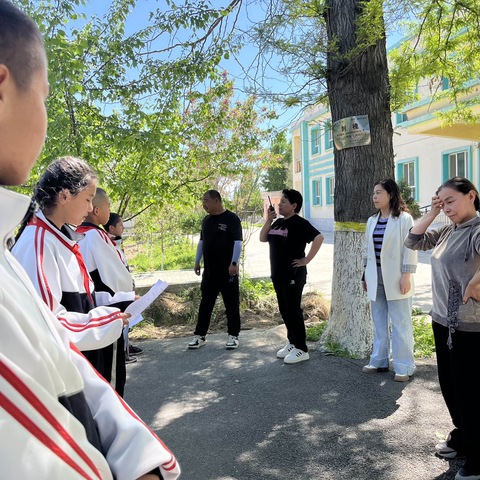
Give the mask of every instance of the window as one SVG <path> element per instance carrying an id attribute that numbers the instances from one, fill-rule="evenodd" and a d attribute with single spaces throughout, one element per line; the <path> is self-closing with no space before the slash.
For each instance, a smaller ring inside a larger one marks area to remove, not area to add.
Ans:
<path id="1" fill-rule="evenodd" d="M 300 160 L 296 160 L 295 163 L 295 173 L 300 173 L 301 171 L 301 162 Z"/>
<path id="2" fill-rule="evenodd" d="M 333 141 L 332 128 L 331 124 L 326 124 L 325 129 L 325 150 L 332 149 L 333 147 Z"/>
<path id="3" fill-rule="evenodd" d="M 312 183 L 312 201 L 313 205 L 321 205 L 322 203 L 322 192 L 321 188 L 322 184 L 321 185 L 321 180 L 313 180 Z"/>
<path id="4" fill-rule="evenodd" d="M 472 164 L 472 147 L 465 147 L 461 149 L 447 151 L 442 153 L 442 172 L 443 182 L 455 176 L 462 176 L 471 180 Z"/>
<path id="5" fill-rule="evenodd" d="M 408 120 L 407 115 L 404 113 L 396 113 L 396 125 L 397 125 Z"/>
<path id="6" fill-rule="evenodd" d="M 410 188 L 412 198 L 418 201 L 417 175 L 417 166 L 418 158 L 398 162 L 397 167 L 397 177 L 398 181 L 405 181 Z"/>
<path id="7" fill-rule="evenodd" d="M 311 155 L 315 155 L 320 153 L 320 128 L 318 127 L 314 127 L 311 131 Z"/>
<path id="8" fill-rule="evenodd" d="M 335 181 L 335 177 L 330 177 L 326 178 L 326 203 L 330 205 L 334 203 L 334 197 Z"/>
<path id="9" fill-rule="evenodd" d="M 447 155 L 447 174 L 448 178 L 452 177 L 457 176 L 467 177 L 468 173 L 467 164 L 467 152 L 463 151 L 461 152 L 452 153 Z"/>

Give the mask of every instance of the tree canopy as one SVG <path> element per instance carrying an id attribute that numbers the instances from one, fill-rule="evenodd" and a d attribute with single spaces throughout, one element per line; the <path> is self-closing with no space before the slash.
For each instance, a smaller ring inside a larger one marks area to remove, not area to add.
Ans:
<path id="1" fill-rule="evenodd" d="M 234 83 L 219 66 L 219 62 L 238 48 L 231 41 L 231 29 L 236 20 L 229 15 L 241 1 L 234 0 L 220 8 L 212 8 L 206 0 L 187 1 L 180 5 L 168 0 L 136 24 L 130 18 L 136 11 L 136 0 L 112 0 L 103 14 L 92 15 L 93 4 L 78 0 L 66 2 L 42 2 L 35 0 L 17 0 L 18 4 L 35 19 L 44 34 L 49 63 L 51 93 L 48 100 L 49 124 L 46 146 L 32 176 L 30 188 L 47 163 L 58 156 L 69 155 L 80 156 L 92 164 L 100 174 L 102 182 L 118 205 L 122 216 L 127 211 L 134 214 L 152 205 L 170 202 L 191 203 L 207 182 L 221 175 L 230 176 L 241 174 L 245 167 L 244 159 L 261 150 L 270 133 L 267 123 L 274 115 L 270 110 L 259 108 L 254 96 L 235 99 Z"/>

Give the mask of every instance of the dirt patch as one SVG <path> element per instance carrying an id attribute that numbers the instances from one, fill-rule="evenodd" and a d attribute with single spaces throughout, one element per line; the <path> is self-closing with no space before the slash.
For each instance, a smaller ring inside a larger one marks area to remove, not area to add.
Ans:
<path id="1" fill-rule="evenodd" d="M 145 312 L 144 321 L 134 327 L 130 334 L 130 339 L 158 339 L 191 336 L 195 326 L 200 298 L 200 293 L 198 287 L 179 295 L 166 292 L 160 296 L 152 306 Z M 261 298 L 255 305 L 242 305 L 241 312 L 242 330 L 269 328 L 283 323 L 278 308 L 275 296 Z M 302 304 L 306 323 L 314 323 L 327 318 L 330 306 L 328 301 L 324 299 L 320 293 L 312 292 L 304 295 Z M 220 297 L 217 302 L 213 313 L 209 333 L 226 332 L 226 318 L 222 301 Z"/>

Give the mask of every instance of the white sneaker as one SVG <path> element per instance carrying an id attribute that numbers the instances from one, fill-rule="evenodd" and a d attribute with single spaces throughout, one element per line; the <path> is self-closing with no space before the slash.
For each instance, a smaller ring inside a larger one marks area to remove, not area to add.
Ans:
<path id="1" fill-rule="evenodd" d="M 229 335 L 228 338 L 226 345 L 226 349 L 236 349 L 239 345 L 238 337 L 237 336 Z"/>
<path id="2" fill-rule="evenodd" d="M 188 345 L 188 349 L 197 349 L 205 345 L 206 343 L 206 338 L 203 336 L 195 335 L 192 340 L 193 341 L 190 341 Z"/>
<path id="3" fill-rule="evenodd" d="M 287 343 L 282 349 L 278 350 L 276 354 L 277 358 L 279 358 L 283 359 L 289 354 L 291 350 L 295 348 L 293 344 L 289 343 Z"/>
<path id="4" fill-rule="evenodd" d="M 284 363 L 289 364 L 293 364 L 308 360 L 309 360 L 309 353 L 294 347 L 288 354 L 284 359 Z"/>
<path id="5" fill-rule="evenodd" d="M 457 451 L 457 450 L 453 448 L 448 446 L 447 440 L 445 440 L 435 445 L 435 451 L 437 455 L 443 458 L 450 459 L 452 459 L 463 456 L 463 454 L 458 452 Z"/>

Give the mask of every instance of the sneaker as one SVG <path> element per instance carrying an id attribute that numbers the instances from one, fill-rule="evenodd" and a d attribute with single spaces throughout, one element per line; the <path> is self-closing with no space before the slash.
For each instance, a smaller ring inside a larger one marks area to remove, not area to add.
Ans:
<path id="1" fill-rule="evenodd" d="M 284 363 L 289 364 L 293 364 L 308 360 L 309 358 L 309 353 L 294 347 L 285 357 L 284 359 Z"/>
<path id="2" fill-rule="evenodd" d="M 140 348 L 132 345 L 129 345 L 129 354 L 135 355 L 139 355 L 143 353 L 143 349 Z"/>
<path id="3" fill-rule="evenodd" d="M 226 349 L 236 349 L 238 346 L 239 345 L 238 336 L 229 335 L 228 338 L 226 345 Z"/>
<path id="4" fill-rule="evenodd" d="M 457 450 L 449 446 L 448 445 L 447 440 L 445 440 L 435 445 L 435 451 L 436 455 L 446 459 L 453 459 L 462 456 Z"/>
<path id="5" fill-rule="evenodd" d="M 205 336 L 203 336 L 195 335 L 188 345 L 188 349 L 197 349 L 205 345 L 206 344 L 206 340 Z"/>
<path id="6" fill-rule="evenodd" d="M 394 379 L 394 381 L 399 382 L 407 382 L 410 380 L 411 376 L 409 375 L 405 375 L 395 374 Z"/>
<path id="7" fill-rule="evenodd" d="M 455 477 L 455 480 L 480 480 L 480 473 L 476 474 L 473 473 L 469 471 L 464 467 L 462 467 L 457 473 Z"/>
<path id="8" fill-rule="evenodd" d="M 388 372 L 390 368 L 386 367 L 376 367 L 369 364 L 363 367 L 362 370 L 363 373 L 371 374 L 375 373 Z"/>
<path id="9" fill-rule="evenodd" d="M 125 363 L 128 364 L 134 363 L 138 360 L 136 356 L 130 355 L 126 355 L 125 358 Z"/>
<path id="10" fill-rule="evenodd" d="M 295 347 L 293 344 L 289 343 L 287 343 L 283 348 L 277 351 L 276 356 L 278 358 L 284 359 Z"/>

